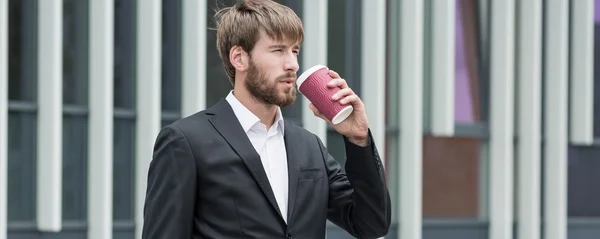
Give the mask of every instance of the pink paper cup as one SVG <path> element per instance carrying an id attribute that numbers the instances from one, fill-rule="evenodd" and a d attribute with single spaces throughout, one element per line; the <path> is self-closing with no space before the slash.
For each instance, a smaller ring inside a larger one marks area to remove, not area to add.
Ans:
<path id="1" fill-rule="evenodd" d="M 328 82 L 333 79 L 328 73 L 328 68 L 323 65 L 315 65 L 304 72 L 297 78 L 297 86 L 299 91 L 329 120 L 334 124 L 338 124 L 345 120 L 353 111 L 353 107 L 348 104 L 344 105 L 337 101 L 331 99 L 332 96 L 342 88 L 336 87 L 332 88 L 327 86 Z"/>

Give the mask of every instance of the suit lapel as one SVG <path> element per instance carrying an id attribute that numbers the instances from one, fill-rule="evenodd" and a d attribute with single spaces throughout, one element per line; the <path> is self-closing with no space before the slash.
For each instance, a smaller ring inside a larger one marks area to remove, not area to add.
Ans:
<path id="1" fill-rule="evenodd" d="M 272 206 L 273 206 L 282 218 L 282 215 L 275 198 L 270 184 L 263 167 L 260 157 L 249 140 L 232 109 L 224 98 L 213 107 L 207 111 L 207 114 L 215 114 L 209 121 L 240 157 L 247 167 Z"/>
<path id="2" fill-rule="evenodd" d="M 288 172 L 289 189 L 288 190 L 288 212 L 287 214 L 289 223 L 293 214 L 296 196 L 296 190 L 298 181 L 299 167 L 299 160 L 304 155 L 299 144 L 298 146 L 299 141 L 294 137 L 297 137 L 295 125 L 290 124 L 285 121 L 285 131 L 284 138 L 287 156 Z"/>

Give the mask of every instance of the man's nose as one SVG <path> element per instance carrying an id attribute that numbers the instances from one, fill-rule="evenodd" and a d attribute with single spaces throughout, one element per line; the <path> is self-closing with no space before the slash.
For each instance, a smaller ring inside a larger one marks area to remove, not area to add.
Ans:
<path id="1" fill-rule="evenodd" d="M 296 56 L 294 55 L 290 56 L 292 57 L 288 57 L 284 65 L 285 71 L 290 71 L 297 72 L 299 69 L 299 64 Z"/>

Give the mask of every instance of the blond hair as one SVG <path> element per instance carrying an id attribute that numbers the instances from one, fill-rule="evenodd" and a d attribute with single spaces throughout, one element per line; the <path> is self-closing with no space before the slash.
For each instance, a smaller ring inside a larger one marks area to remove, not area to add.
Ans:
<path id="1" fill-rule="evenodd" d="M 301 44 L 304 38 L 302 22 L 293 10 L 272 0 L 241 0 L 233 6 L 220 9 L 215 15 L 217 34 L 216 42 L 219 54 L 223 62 L 224 68 L 232 85 L 235 83 L 235 69 L 229 59 L 229 55 L 230 51 L 233 46 L 240 46 L 245 52 L 251 52 L 259 38 L 261 30 L 274 40 L 280 41 L 286 39 Z"/>

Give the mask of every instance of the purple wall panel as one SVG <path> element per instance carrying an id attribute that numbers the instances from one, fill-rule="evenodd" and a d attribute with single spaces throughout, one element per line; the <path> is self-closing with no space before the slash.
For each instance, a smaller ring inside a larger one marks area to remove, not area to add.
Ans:
<path id="1" fill-rule="evenodd" d="M 468 68 L 465 47 L 465 42 L 463 34 L 463 23 L 461 7 L 461 0 L 456 0 L 456 25 L 455 52 L 456 50 L 455 59 L 455 121 L 466 123 L 473 123 L 475 119 L 473 111 L 473 98 L 470 89 L 470 81 L 468 73 Z"/>
<path id="2" fill-rule="evenodd" d="M 600 0 L 595 0 L 594 3 L 594 15 L 595 23 L 600 23 Z"/>

